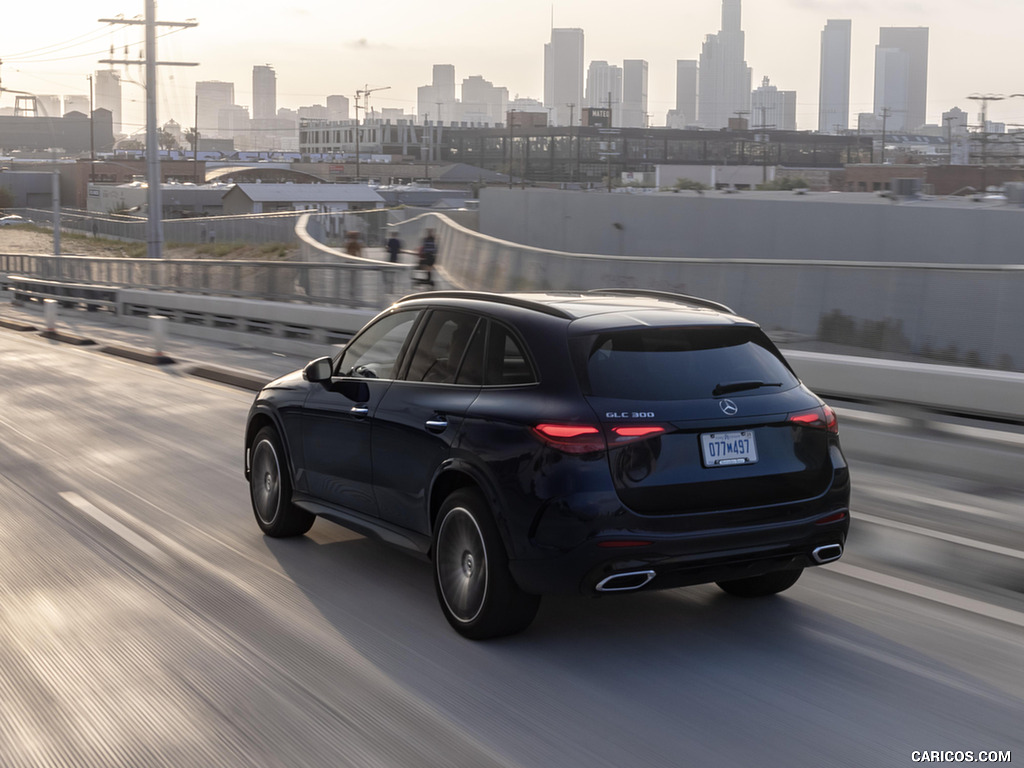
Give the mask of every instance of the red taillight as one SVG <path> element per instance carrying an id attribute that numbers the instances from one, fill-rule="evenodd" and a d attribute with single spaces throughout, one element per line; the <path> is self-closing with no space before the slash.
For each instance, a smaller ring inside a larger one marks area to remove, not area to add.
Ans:
<path id="1" fill-rule="evenodd" d="M 823 424 L 821 413 L 813 412 L 798 414 L 793 414 L 789 416 L 789 421 L 793 423 L 804 424 L 808 425 Z"/>
<path id="2" fill-rule="evenodd" d="M 831 407 L 826 404 L 822 406 L 825 414 L 826 430 L 834 434 L 838 434 L 838 421 L 836 413 Z"/>
<path id="3" fill-rule="evenodd" d="M 539 424 L 532 429 L 551 446 L 568 453 L 587 453 L 605 450 L 610 447 L 615 447 L 664 434 L 667 430 L 662 426 L 646 424 L 642 425 L 616 425 L 604 432 L 596 426 L 573 424 Z"/>
<path id="4" fill-rule="evenodd" d="M 627 426 L 621 425 L 612 427 L 610 431 L 613 437 L 610 442 L 617 446 L 626 443 L 657 436 L 665 433 L 665 428 L 661 426 L 651 425 L 647 425 Z"/>
<path id="5" fill-rule="evenodd" d="M 833 434 L 838 434 L 838 421 L 834 410 L 827 405 L 808 411 L 788 415 L 788 422 L 799 425 L 822 428 Z"/>
<path id="6" fill-rule="evenodd" d="M 603 436 L 598 428 L 589 425 L 551 424 L 539 424 L 533 428 L 535 433 L 552 446 L 566 453 L 587 453 L 606 450 L 606 444 Z"/>

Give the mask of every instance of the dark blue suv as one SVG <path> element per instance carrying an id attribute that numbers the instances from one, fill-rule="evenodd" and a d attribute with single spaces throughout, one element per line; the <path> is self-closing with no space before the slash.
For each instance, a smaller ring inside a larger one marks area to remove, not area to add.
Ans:
<path id="1" fill-rule="evenodd" d="M 445 291 L 405 297 L 375 318 L 334 358 L 322 358 L 265 386 L 251 406 L 245 438 L 245 469 L 257 522 L 266 535 L 282 537 L 306 533 L 317 515 L 430 558 L 439 602 L 448 622 L 464 636 L 479 639 L 520 632 L 534 619 L 542 593 L 616 593 L 715 582 L 729 594 L 750 597 L 774 594 L 792 586 L 805 568 L 840 558 L 849 526 L 849 471 L 840 447 L 835 413 L 801 383 L 780 353 L 756 324 L 709 300 L 652 291 L 603 290 L 589 292 L 497 294 Z"/>

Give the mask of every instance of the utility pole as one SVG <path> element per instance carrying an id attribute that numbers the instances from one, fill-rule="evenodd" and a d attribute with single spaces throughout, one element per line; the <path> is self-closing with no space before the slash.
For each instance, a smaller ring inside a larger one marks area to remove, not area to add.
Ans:
<path id="1" fill-rule="evenodd" d="M 359 100 L 361 96 L 366 98 L 362 108 L 364 112 L 368 109 L 369 103 L 369 95 L 374 92 L 391 89 L 389 86 L 370 89 L 367 84 L 363 90 L 357 90 L 355 100 L 355 122 L 356 156 L 356 173 L 355 180 L 358 184 L 360 176 L 360 151 L 359 147 L 360 137 L 359 114 Z"/>
<path id="2" fill-rule="evenodd" d="M 881 155 L 881 164 L 885 165 L 886 133 L 886 129 L 887 119 L 891 112 L 890 108 L 884 106 L 881 111 L 883 121 L 882 130 Z"/>
<path id="3" fill-rule="evenodd" d="M 156 66 L 197 66 L 198 62 L 158 62 L 156 58 L 156 26 L 185 28 L 199 25 L 194 19 L 184 22 L 162 22 L 156 20 L 156 0 L 145 0 L 145 18 L 141 20 L 118 18 L 97 20 L 102 23 L 133 25 L 145 25 L 146 54 L 145 63 L 146 115 L 147 197 L 148 208 L 147 217 L 147 257 L 155 259 L 162 258 L 163 235 L 162 222 L 161 180 L 159 161 L 159 146 L 157 136 L 157 89 Z M 124 60 L 104 59 L 99 63 L 130 65 L 138 62 Z"/>
<path id="4" fill-rule="evenodd" d="M 508 113 L 509 130 L 508 151 L 508 184 L 510 191 L 513 187 L 512 169 L 513 165 L 513 146 L 514 112 L 517 110 L 510 109 Z"/>
<path id="5" fill-rule="evenodd" d="M 573 164 L 572 160 L 573 138 L 573 134 L 574 116 L 576 104 L 574 103 L 566 103 L 570 110 L 569 133 L 568 132 L 569 144 L 569 152 L 568 156 L 569 160 L 569 169 L 570 183 L 574 181 Z"/>
<path id="6" fill-rule="evenodd" d="M 425 177 L 429 183 L 429 151 L 427 139 L 427 133 L 429 129 L 429 112 L 424 113 L 423 134 L 423 147 L 424 169 Z"/>
<path id="7" fill-rule="evenodd" d="M 93 76 L 89 75 L 87 78 L 89 82 L 89 89 L 90 113 L 89 117 L 90 137 L 90 165 L 89 182 L 94 183 L 94 171 L 96 159 L 95 154 L 94 121 L 93 85 Z"/>
<path id="8" fill-rule="evenodd" d="M 198 111 L 199 101 L 198 92 L 195 95 L 194 119 L 193 134 L 193 167 L 194 183 L 199 185 L 198 170 L 198 148 L 200 137 L 198 126 Z"/>

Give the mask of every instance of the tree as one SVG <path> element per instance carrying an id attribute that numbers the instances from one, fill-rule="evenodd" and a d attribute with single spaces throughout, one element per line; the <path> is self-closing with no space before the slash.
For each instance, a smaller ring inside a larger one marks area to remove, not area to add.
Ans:
<path id="1" fill-rule="evenodd" d="M 179 144 L 176 138 L 169 131 L 160 131 L 158 137 L 158 143 L 161 149 L 174 150 L 179 148 Z"/>
<path id="2" fill-rule="evenodd" d="M 190 146 L 192 151 L 195 152 L 196 148 L 197 139 L 199 135 L 195 130 L 190 128 L 185 130 L 183 136 L 185 140 Z"/>

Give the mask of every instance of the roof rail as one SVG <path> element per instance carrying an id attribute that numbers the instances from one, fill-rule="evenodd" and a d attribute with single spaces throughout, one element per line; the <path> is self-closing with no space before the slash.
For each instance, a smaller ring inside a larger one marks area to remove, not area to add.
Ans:
<path id="1" fill-rule="evenodd" d="M 611 288 L 609 289 L 592 289 L 587 291 L 588 294 L 631 295 L 667 299 L 712 309 L 730 314 L 736 314 L 731 308 L 721 303 L 699 297 L 683 294 L 647 289 L 621 288 Z"/>
<path id="2" fill-rule="evenodd" d="M 558 308 L 544 303 L 498 293 L 492 293 L 480 291 L 442 290 L 440 291 L 430 291 L 407 295 L 397 300 L 396 304 L 415 299 L 446 298 L 461 298 L 473 300 L 480 300 L 520 307 L 543 313 L 552 316 L 564 319 L 573 319 L 573 316 Z"/>

